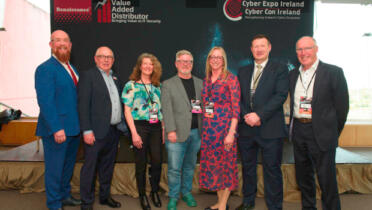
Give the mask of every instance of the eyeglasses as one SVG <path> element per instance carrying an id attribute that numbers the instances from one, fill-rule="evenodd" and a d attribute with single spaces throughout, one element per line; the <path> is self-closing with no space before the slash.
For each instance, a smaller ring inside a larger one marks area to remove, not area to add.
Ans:
<path id="1" fill-rule="evenodd" d="M 59 38 L 55 38 L 57 39 L 53 39 L 50 41 L 58 43 L 62 42 L 66 43 L 70 42 L 70 39 L 68 38 L 61 39 Z"/>
<path id="2" fill-rule="evenodd" d="M 193 64 L 193 60 L 177 60 L 177 62 L 179 62 L 183 64 L 189 64 L 187 65 Z"/>
<path id="3" fill-rule="evenodd" d="M 214 60 L 222 60 L 223 58 L 223 56 L 209 56 L 209 59 Z"/>
<path id="4" fill-rule="evenodd" d="M 311 47 L 297 48 L 296 47 L 296 52 L 299 52 L 297 53 L 302 52 L 308 52 L 314 48 L 316 46 L 311 46 Z"/>
<path id="5" fill-rule="evenodd" d="M 110 55 L 109 56 L 101 55 L 96 55 L 96 57 L 98 57 L 100 59 L 106 59 L 110 60 L 114 59 L 114 57 Z"/>

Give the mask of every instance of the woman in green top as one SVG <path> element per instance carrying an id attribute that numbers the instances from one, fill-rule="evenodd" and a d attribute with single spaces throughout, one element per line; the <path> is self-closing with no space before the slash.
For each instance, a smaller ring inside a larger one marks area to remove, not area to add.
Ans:
<path id="1" fill-rule="evenodd" d="M 156 207 L 161 207 L 161 202 L 158 193 L 161 173 L 162 157 L 162 143 L 164 143 L 162 136 L 162 119 L 160 99 L 160 79 L 162 70 L 161 65 L 157 58 L 153 54 L 143 53 L 138 57 L 137 62 L 130 77 L 130 81 L 126 83 L 122 93 L 122 99 L 124 104 L 125 116 L 128 125 L 132 135 L 132 142 L 134 146 L 136 169 L 136 178 L 138 191 L 139 193 L 141 206 L 143 210 L 147 210 L 151 209 L 145 193 L 146 185 L 146 175 L 147 153 L 150 152 L 151 162 L 150 174 L 151 194 L 151 199 Z"/>

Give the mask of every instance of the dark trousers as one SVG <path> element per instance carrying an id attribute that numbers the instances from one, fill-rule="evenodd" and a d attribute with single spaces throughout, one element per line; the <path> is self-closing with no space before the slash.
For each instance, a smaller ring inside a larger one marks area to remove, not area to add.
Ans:
<path id="1" fill-rule="evenodd" d="M 335 154 L 336 149 L 335 148 L 325 151 L 321 151 L 315 140 L 312 125 L 311 123 L 301 123 L 294 119 L 293 130 L 293 138 L 294 152 L 296 175 L 297 183 L 301 191 L 302 203 L 303 210 L 311 210 L 316 209 L 316 187 L 314 175 L 314 169 L 315 169 L 322 194 L 321 198 L 322 200 L 322 210 L 340 210 L 340 202 L 339 197 L 336 177 Z"/>
<path id="2" fill-rule="evenodd" d="M 93 145 L 89 145 L 84 143 L 84 156 L 85 160 L 83 165 L 81 169 L 80 182 L 80 193 L 83 205 L 91 205 L 94 203 L 95 193 L 95 184 L 97 172 L 98 172 L 98 177 L 100 189 L 99 190 L 99 198 L 101 201 L 107 199 L 110 195 L 110 190 L 116 156 L 118 148 L 119 137 L 119 133 L 115 126 L 110 126 L 109 132 L 107 134 L 103 139 L 96 139 Z"/>
<path id="3" fill-rule="evenodd" d="M 257 189 L 257 164 L 258 150 L 261 150 L 264 181 L 264 189 L 265 201 L 268 208 L 270 210 L 282 209 L 283 195 L 283 186 L 281 166 L 283 146 L 283 139 L 264 139 L 255 135 L 254 137 L 238 137 L 238 146 L 241 157 L 243 177 L 243 192 L 244 198 L 243 202 L 251 205 L 255 205 L 255 200 Z"/>
<path id="4" fill-rule="evenodd" d="M 48 208 L 53 209 L 61 208 L 61 201 L 69 197 L 71 188 L 70 183 L 74 168 L 76 160 L 76 156 L 80 142 L 80 136 L 73 136 L 75 137 L 67 136 L 66 141 L 60 144 L 56 143 L 53 135 L 45 137 L 42 137 L 43 146 L 44 150 L 45 172 L 45 184 L 47 200 L 47 204 Z"/>
<path id="5" fill-rule="evenodd" d="M 150 124 L 148 121 L 136 120 L 135 125 L 137 132 L 140 136 L 143 142 L 141 150 L 135 147 L 134 146 L 135 158 L 136 179 L 138 191 L 140 196 L 145 195 L 146 189 L 146 178 L 147 156 L 148 151 L 151 159 L 150 164 L 149 174 L 150 178 L 150 183 L 152 191 L 155 192 L 159 191 L 159 185 L 161 173 L 162 161 L 162 131 L 160 123 Z"/>

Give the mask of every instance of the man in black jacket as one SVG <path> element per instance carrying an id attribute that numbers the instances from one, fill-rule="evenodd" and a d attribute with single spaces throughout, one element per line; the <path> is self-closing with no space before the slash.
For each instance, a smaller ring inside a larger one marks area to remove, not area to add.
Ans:
<path id="1" fill-rule="evenodd" d="M 335 158 L 336 148 L 338 145 L 338 138 L 344 126 L 347 116 L 349 108 L 349 100 L 347 84 L 342 69 L 336 66 L 321 62 L 317 57 L 318 46 L 313 38 L 305 36 L 298 40 L 296 46 L 296 51 L 298 59 L 301 64 L 299 68 L 290 72 L 291 124 L 291 136 L 293 140 L 296 175 L 297 183 L 301 191 L 303 209 L 316 209 L 316 188 L 314 176 L 314 168 L 316 172 L 322 193 L 322 210 L 340 210 L 340 204 L 336 176 Z"/>
<path id="2" fill-rule="evenodd" d="M 114 55 L 110 48 L 106 47 L 101 47 L 97 49 L 94 59 L 95 59 L 96 67 L 81 73 L 78 89 L 78 101 L 80 124 L 84 139 L 85 160 L 81 170 L 80 189 L 82 204 L 82 209 L 92 209 L 95 195 L 94 192 L 94 185 L 97 172 L 99 177 L 100 189 L 99 195 L 100 203 L 114 208 L 118 208 L 122 205 L 110 197 L 110 189 L 113 173 L 119 138 L 118 126 L 123 123 L 123 114 L 122 105 L 120 101 L 120 92 L 122 89 L 122 85 L 111 69 L 114 62 Z"/>
<path id="3" fill-rule="evenodd" d="M 254 208 L 257 189 L 257 172 L 256 174 L 258 152 L 261 150 L 264 179 L 264 187 L 265 201 L 269 210 L 277 210 L 282 209 L 283 193 L 283 183 L 282 178 L 281 165 L 283 146 L 283 140 L 287 135 L 287 131 L 284 119 L 283 108 L 283 104 L 287 98 L 289 82 L 288 79 L 288 71 L 285 66 L 269 58 L 269 54 L 271 50 L 271 45 L 267 36 L 263 35 L 256 35 L 252 41 L 251 50 L 255 61 L 250 65 L 239 70 L 238 77 L 241 88 L 241 118 L 239 124 L 239 133 L 238 144 L 242 162 L 243 180 L 243 202 L 236 210 L 246 210 Z"/>

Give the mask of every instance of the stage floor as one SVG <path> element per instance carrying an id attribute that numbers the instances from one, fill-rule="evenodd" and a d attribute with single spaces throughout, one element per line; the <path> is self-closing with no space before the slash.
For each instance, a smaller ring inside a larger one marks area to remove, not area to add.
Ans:
<path id="1" fill-rule="evenodd" d="M 37 141 L 32 142 L 21 146 L 15 147 L 3 147 L 0 150 L 0 161 L 21 161 L 25 162 L 32 161 L 44 161 L 43 148 L 42 142 L 43 141 L 39 140 L 39 150 L 37 150 Z M 336 151 L 336 164 L 345 164 L 372 163 L 372 148 L 344 148 L 338 147 Z M 133 156 L 133 152 L 130 147 L 129 140 L 123 138 L 120 142 L 120 146 L 117 159 L 117 162 L 129 163 L 134 162 Z M 291 142 L 285 141 L 283 149 L 283 157 L 282 164 L 294 164 L 293 150 L 293 146 Z M 80 162 L 83 158 L 83 152 L 81 147 L 78 154 L 78 159 Z"/>
<path id="2" fill-rule="evenodd" d="M 0 175 L 0 190 L 18 190 L 21 192 L 42 192 L 45 190 L 44 181 L 44 161 L 42 145 L 42 141 L 39 141 L 39 151 L 36 140 L 28 144 L 14 148 L 4 147 L 0 147 Z M 337 148 L 336 157 L 336 166 L 339 191 L 341 193 L 355 192 L 365 194 L 372 194 L 372 148 Z M 133 152 L 130 148 L 129 144 L 129 140 L 121 139 L 118 155 L 112 182 L 111 193 L 115 195 L 128 195 L 132 197 L 137 197 L 138 195 L 136 188 L 134 158 Z M 286 201 L 296 201 L 300 200 L 300 193 L 296 184 L 292 145 L 290 142 L 285 142 L 284 146 L 282 166 L 284 199 Z M 80 148 L 78 153 L 77 162 L 71 182 L 72 188 L 72 192 L 78 193 L 80 184 L 80 170 L 82 166 L 83 154 L 82 148 Z M 257 197 L 263 197 L 264 193 L 264 189 L 262 165 L 260 163 L 257 168 L 258 188 Z M 162 167 L 162 173 L 160 186 L 165 193 L 168 193 L 167 176 L 167 167 L 166 160 Z M 199 174 L 199 167 L 198 164 L 195 168 L 193 187 L 193 191 L 196 192 L 200 191 L 198 182 Z M 232 194 L 242 196 L 242 183 L 241 164 L 238 164 L 239 188 Z M 320 198 L 320 189 L 317 185 L 317 197 Z"/>

